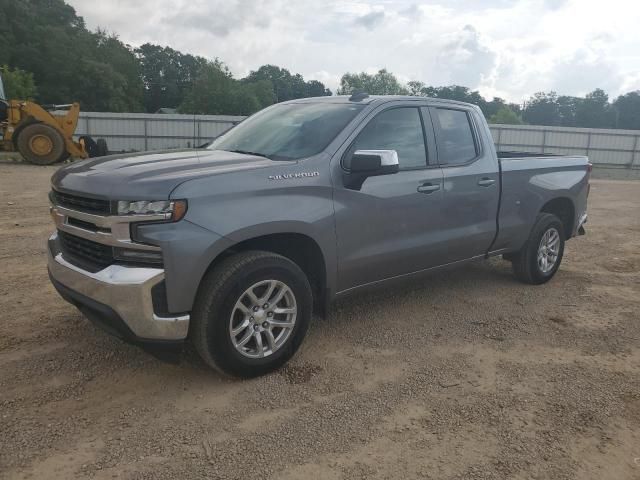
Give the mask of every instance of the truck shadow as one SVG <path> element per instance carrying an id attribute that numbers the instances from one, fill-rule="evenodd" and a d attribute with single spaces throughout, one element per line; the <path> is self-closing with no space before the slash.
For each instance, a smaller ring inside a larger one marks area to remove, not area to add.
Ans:
<path id="1" fill-rule="evenodd" d="M 491 298 L 499 291 L 519 291 L 527 287 L 515 280 L 511 273 L 510 264 L 499 259 L 493 259 L 487 262 L 475 262 L 454 268 L 440 271 L 402 282 L 390 287 L 383 285 L 365 293 L 354 293 L 337 301 L 324 318 L 315 316 L 312 325 L 313 336 L 323 335 L 323 324 L 344 329 L 359 329 L 361 322 L 377 321 L 361 313 L 371 311 L 384 312 L 388 315 L 402 316 L 404 310 L 416 307 L 427 310 L 435 305 L 450 305 L 456 302 L 468 303 L 470 298 Z M 161 370 L 171 369 L 178 376 L 197 377 L 230 381 L 227 377 L 210 368 L 202 361 L 189 342 L 185 342 L 184 349 L 170 351 L 132 346 L 110 336 L 83 319 L 75 330 L 76 348 L 83 350 L 83 355 L 103 358 L 103 368 L 116 371 L 128 359 L 134 363 L 144 364 L 154 376 Z"/>
<path id="2" fill-rule="evenodd" d="M 498 258 L 487 261 L 479 261 L 460 266 L 428 273 L 410 279 L 399 281 L 390 286 L 386 284 L 382 284 L 362 293 L 355 292 L 339 299 L 332 308 L 330 317 L 339 316 L 341 312 L 346 312 L 359 309 L 365 304 L 373 307 L 386 304 L 391 300 L 395 302 L 402 302 L 425 294 L 423 301 L 427 302 L 431 299 L 438 299 L 458 295 L 479 295 L 486 294 L 495 295 L 496 289 L 520 289 L 525 286 L 516 280 L 511 271 L 511 264 Z"/>

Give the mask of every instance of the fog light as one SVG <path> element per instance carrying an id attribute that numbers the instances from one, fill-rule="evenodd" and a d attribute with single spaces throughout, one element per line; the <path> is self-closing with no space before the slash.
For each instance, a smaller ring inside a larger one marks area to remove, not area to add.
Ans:
<path id="1" fill-rule="evenodd" d="M 134 250 L 121 248 L 114 248 L 114 258 L 118 260 L 135 263 L 142 263 L 156 265 L 162 265 L 163 261 L 162 252 Z"/>

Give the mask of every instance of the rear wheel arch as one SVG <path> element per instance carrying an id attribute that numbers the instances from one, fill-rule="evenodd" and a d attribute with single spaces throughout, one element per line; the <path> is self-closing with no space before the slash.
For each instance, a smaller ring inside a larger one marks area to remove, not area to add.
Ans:
<path id="1" fill-rule="evenodd" d="M 564 197 L 559 197 L 551 200 L 544 204 L 540 210 L 540 213 L 549 213 L 554 215 L 560 219 L 563 225 L 564 235 L 565 239 L 569 239 L 573 233 L 573 228 L 575 224 L 575 207 L 571 199 Z"/>

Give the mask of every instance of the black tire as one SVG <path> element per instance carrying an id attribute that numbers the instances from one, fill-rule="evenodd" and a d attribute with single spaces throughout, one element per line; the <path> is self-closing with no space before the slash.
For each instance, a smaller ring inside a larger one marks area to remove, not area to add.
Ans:
<path id="1" fill-rule="evenodd" d="M 25 127 L 19 132 L 16 144 L 19 152 L 30 163 L 38 165 L 51 165 L 60 161 L 66 152 L 65 142 L 61 133 L 51 126 L 41 123 L 33 123 Z M 41 147 L 41 151 L 38 151 L 37 147 Z"/>
<path id="2" fill-rule="evenodd" d="M 282 256 L 270 252 L 258 251 L 249 251 L 236 254 L 224 260 L 217 266 L 206 274 L 200 285 L 193 310 L 189 336 L 195 348 L 206 364 L 227 375 L 249 378 L 262 375 L 279 368 L 291 358 L 300 346 L 307 332 L 312 314 L 313 297 L 309 282 L 303 271 L 292 261 Z M 285 283 L 293 293 L 297 307 L 296 319 L 292 330 L 284 344 L 268 356 L 261 358 L 249 358 L 240 353 L 232 343 L 229 329 L 234 307 L 245 291 L 255 284 L 264 280 L 275 280 Z"/>
<path id="3" fill-rule="evenodd" d="M 83 145 L 85 150 L 89 156 L 89 158 L 94 158 L 99 156 L 98 151 L 98 146 L 96 141 L 90 136 L 86 135 L 80 137 L 80 141 Z"/>
<path id="4" fill-rule="evenodd" d="M 525 283 L 537 285 L 545 283 L 551 279 L 557 271 L 561 263 L 564 251 L 565 237 L 563 224 L 557 216 L 547 213 L 540 213 L 537 217 L 535 223 L 525 244 L 520 251 L 512 255 L 512 264 L 514 273 L 517 279 Z M 538 251 L 543 235 L 554 228 L 558 233 L 559 237 L 559 244 L 557 256 L 552 268 L 548 271 L 543 271 L 538 262 Z"/>
<path id="5" fill-rule="evenodd" d="M 99 138 L 96 143 L 98 156 L 100 157 L 108 155 L 108 149 L 106 140 L 103 138 Z"/>

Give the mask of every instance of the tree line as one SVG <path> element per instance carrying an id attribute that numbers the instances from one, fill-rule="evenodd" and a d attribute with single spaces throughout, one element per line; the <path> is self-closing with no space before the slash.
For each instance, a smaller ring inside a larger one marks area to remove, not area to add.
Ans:
<path id="1" fill-rule="evenodd" d="M 134 48 L 121 42 L 117 36 L 101 30 L 93 32 L 87 29 L 83 19 L 63 0 L 0 0 L 0 58 L 7 96 L 17 98 L 32 98 L 43 104 L 65 104 L 77 100 L 86 111 L 137 112 L 154 112 L 163 107 L 174 108 L 185 113 L 198 113 L 248 115 L 275 102 L 311 96 L 332 94 L 322 83 L 315 80 L 306 81 L 302 76 L 272 65 L 265 65 L 241 79 L 235 79 L 225 64 L 218 59 L 211 60 L 158 45 L 147 44 Z"/>
<path id="2" fill-rule="evenodd" d="M 342 77 L 338 93 L 347 94 L 357 91 L 365 91 L 369 93 L 395 95 L 413 95 L 456 100 L 478 105 L 490 123 L 513 124 L 524 124 L 573 127 L 596 128 L 640 129 L 640 91 L 634 91 L 619 96 L 611 102 L 607 94 L 601 89 L 596 89 L 583 97 L 560 95 L 553 91 L 536 93 L 522 104 L 509 103 L 497 96 L 488 101 L 477 91 L 458 85 L 437 87 L 429 86 L 419 81 L 411 81 L 405 86 L 391 73 L 383 69 L 374 74 L 360 73 L 347 73 Z"/>
<path id="3" fill-rule="evenodd" d="M 155 112 L 162 108 L 174 108 L 181 113 L 248 115 L 274 103 L 299 98 L 333 94 L 324 84 L 316 80 L 305 80 L 303 76 L 273 65 L 264 65 L 242 78 L 235 78 L 224 62 L 180 52 L 169 47 L 147 44 L 134 48 L 123 43 L 116 35 L 100 30 L 93 32 L 87 29 L 83 19 L 63 0 L 0 0 L 0 62 L 7 95 L 13 98 L 32 98 L 43 104 L 57 104 L 79 101 L 85 111 L 138 112 Z M 413 95 L 457 100 L 477 104 L 491 123 L 548 125 L 578 127 L 640 129 L 640 91 L 630 92 L 611 101 L 603 90 L 597 89 L 583 97 L 559 95 L 554 92 L 538 92 L 521 104 L 511 103 L 497 97 L 487 101 L 478 91 L 462 86 L 429 86 L 419 81 L 401 82 L 392 73 L 384 69 L 374 73 L 344 73 L 337 94 L 350 94 L 358 90 L 381 95 Z"/>

